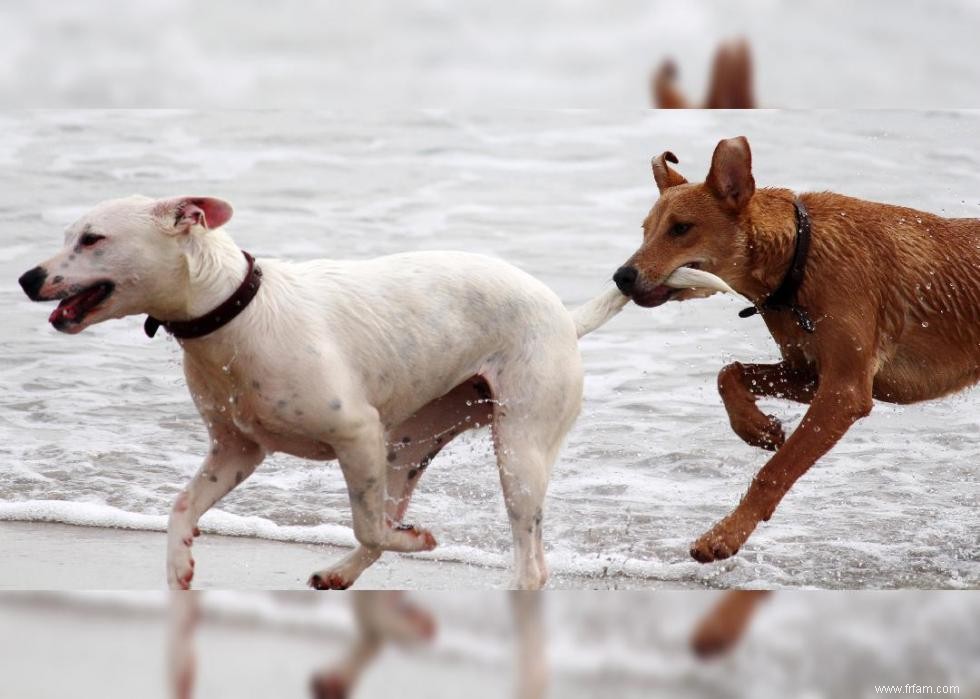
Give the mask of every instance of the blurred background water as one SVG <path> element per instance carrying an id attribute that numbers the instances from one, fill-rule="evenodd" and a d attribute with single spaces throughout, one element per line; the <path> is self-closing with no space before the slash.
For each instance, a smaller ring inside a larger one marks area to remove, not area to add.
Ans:
<path id="1" fill-rule="evenodd" d="M 980 31 L 980 5 L 974 0 L 896 0 L 858 3 L 847 0 L 618 0 L 614 6 L 583 0 L 545 0 L 533 3 L 502 3 L 491 0 L 418 0 L 409 3 L 282 0 L 272 7 L 257 0 L 196 2 L 189 0 L 101 0 L 57 6 L 9 1 L 0 3 L 0 105 L 59 107 L 239 107 L 440 106 L 492 108 L 589 106 L 607 108 L 648 106 L 650 71 L 668 55 L 678 59 L 682 86 L 697 100 L 704 93 L 712 54 L 719 41 L 739 34 L 752 44 L 760 107 L 917 108 L 980 107 L 980 63 L 976 59 L 976 37 Z"/>
<path id="2" fill-rule="evenodd" d="M 980 216 L 980 115 L 967 112 L 696 112 L 499 110 L 495 111 L 38 111 L 0 113 L 0 457 L 0 518 L 160 529 L 176 493 L 197 468 L 206 448 L 205 431 L 183 382 L 178 345 L 163 336 L 145 338 L 138 318 L 109 322 L 73 338 L 57 334 L 45 321 L 49 308 L 28 302 L 15 280 L 61 245 L 63 227 L 100 200 L 138 192 L 155 197 L 205 193 L 230 200 L 237 211 L 228 229 L 242 247 L 259 256 L 362 258 L 409 250 L 460 249 L 500 256 L 543 280 L 573 307 L 607 287 L 611 274 L 639 244 L 641 221 L 657 195 L 648 160 L 668 148 L 680 157 L 679 171 L 695 182 L 703 179 L 717 139 L 745 133 L 752 144 L 757 185 L 834 191 L 953 216 Z M 974 390 L 937 402 L 905 407 L 879 404 L 790 493 L 770 523 L 761 527 L 734 560 L 700 567 L 687 554 L 689 543 L 735 504 L 768 454 L 745 445 L 731 432 L 714 383 L 719 368 L 733 360 L 767 361 L 778 354 L 760 319 L 739 320 L 742 299 L 715 297 L 648 310 L 633 307 L 582 342 L 586 372 L 585 407 L 554 472 L 546 509 L 545 540 L 555 572 L 609 578 L 618 586 L 977 587 L 980 583 L 980 529 L 977 525 L 980 393 Z M 314 463 L 276 454 L 203 521 L 209 530 L 344 545 L 352 542 L 346 491 L 336 463 Z M 409 519 L 432 528 L 440 542 L 439 557 L 496 566 L 509 564 L 510 534 L 486 432 L 461 438 L 434 461 L 413 501 Z M 803 407 L 773 402 L 762 404 L 795 426 Z"/>

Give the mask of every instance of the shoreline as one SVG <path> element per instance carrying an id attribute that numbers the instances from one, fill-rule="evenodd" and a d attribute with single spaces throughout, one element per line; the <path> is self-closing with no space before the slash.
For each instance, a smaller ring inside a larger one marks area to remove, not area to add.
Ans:
<path id="1" fill-rule="evenodd" d="M 42 590 L 87 589 L 106 590 L 165 589 L 166 532 L 78 525 L 49 522 L 0 521 L 0 589 Z M 193 589 L 234 589 L 238 590 L 305 589 L 308 576 L 349 552 L 347 548 L 322 543 L 312 544 L 205 533 L 194 542 L 194 557 L 197 562 Z M 360 577 L 353 589 L 424 589 L 428 590 L 503 589 L 509 586 L 511 569 L 392 553 L 387 553 Z M 600 577 L 553 572 L 548 589 L 667 589 L 700 588 L 704 586 L 624 576 Z"/>

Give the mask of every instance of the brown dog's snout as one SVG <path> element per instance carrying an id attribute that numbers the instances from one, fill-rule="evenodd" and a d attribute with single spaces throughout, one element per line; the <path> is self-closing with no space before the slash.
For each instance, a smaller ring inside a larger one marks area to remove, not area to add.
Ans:
<path id="1" fill-rule="evenodd" d="M 613 281 L 624 295 L 629 296 L 634 289 L 638 276 L 638 270 L 632 266 L 626 265 L 620 267 L 613 276 Z"/>
<path id="2" fill-rule="evenodd" d="M 40 291 L 43 286 L 47 276 L 47 272 L 44 268 L 37 266 L 22 275 L 18 281 L 20 285 L 26 294 L 31 300 L 36 301 L 41 300 L 40 295 Z"/>

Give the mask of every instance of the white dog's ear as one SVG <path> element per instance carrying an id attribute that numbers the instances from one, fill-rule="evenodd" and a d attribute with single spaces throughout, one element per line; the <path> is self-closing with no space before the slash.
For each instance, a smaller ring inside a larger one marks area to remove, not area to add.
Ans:
<path id="1" fill-rule="evenodd" d="M 220 199 L 208 197 L 180 197 L 160 201 L 154 209 L 155 213 L 164 217 L 169 217 L 175 234 L 183 234 L 188 232 L 195 226 L 201 226 L 207 229 L 214 229 L 219 228 L 226 224 L 232 216 L 233 210 L 230 204 Z"/>

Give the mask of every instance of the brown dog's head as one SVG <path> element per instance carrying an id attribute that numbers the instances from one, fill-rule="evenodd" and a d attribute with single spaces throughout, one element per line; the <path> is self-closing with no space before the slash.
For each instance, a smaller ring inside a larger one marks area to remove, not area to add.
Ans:
<path id="1" fill-rule="evenodd" d="M 738 272 L 745 243 L 740 223 L 755 192 L 755 185 L 751 170 L 751 152 L 744 136 L 720 141 L 713 154 L 711 168 L 704 183 L 692 184 L 670 167 L 669 163 L 677 164 L 677 157 L 667 151 L 652 161 L 653 174 L 661 195 L 643 222 L 643 244 L 612 277 L 620 290 L 640 306 L 653 307 L 673 299 L 682 300 L 710 295 L 703 290 L 677 289 L 675 272 L 685 267 L 715 274 L 731 284 Z"/>

